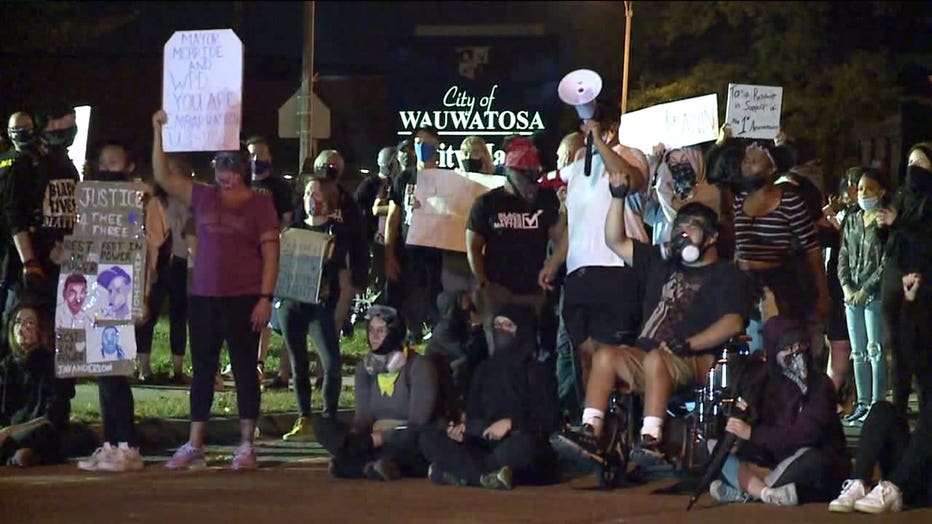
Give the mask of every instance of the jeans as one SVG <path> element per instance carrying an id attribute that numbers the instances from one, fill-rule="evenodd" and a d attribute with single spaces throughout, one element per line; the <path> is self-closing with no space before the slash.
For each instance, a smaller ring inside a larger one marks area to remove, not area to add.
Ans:
<path id="1" fill-rule="evenodd" d="M 235 381 L 239 418 L 245 420 L 256 420 L 259 414 L 260 394 L 257 367 L 259 333 L 252 330 L 251 313 L 259 298 L 251 295 L 234 297 L 214 297 L 190 296 L 189 315 L 193 374 L 190 395 L 191 421 L 202 422 L 209 420 L 214 394 L 214 380 L 219 367 L 220 351 L 226 341 Z"/>
<path id="2" fill-rule="evenodd" d="M 907 502 L 913 505 L 929 505 L 932 501 L 932 433 L 932 406 L 927 405 L 920 412 L 915 431 L 910 435 L 907 421 L 890 402 L 882 401 L 872 407 L 863 425 L 859 445 L 856 453 L 853 477 L 870 482 L 873 476 L 875 466 L 879 466 L 882 478 L 891 482 L 901 489 Z"/>
<path id="3" fill-rule="evenodd" d="M 131 446 L 138 446 L 135 430 L 134 417 L 134 399 L 128 379 L 124 376 L 100 376 L 98 382 L 99 400 L 104 433 L 104 441 L 115 445 L 121 442 L 126 442 Z"/>
<path id="4" fill-rule="evenodd" d="M 854 371 L 858 403 L 868 406 L 885 399 L 887 376 L 886 360 L 883 351 L 883 320 L 882 301 L 878 298 L 863 306 L 845 305 L 845 309 L 851 348 L 851 354 L 854 365 Z"/>
<path id="5" fill-rule="evenodd" d="M 559 306 L 558 319 L 558 328 L 556 340 L 556 373 L 559 404 L 562 412 L 574 421 L 581 418 L 581 409 L 583 402 L 581 387 L 580 363 L 572 345 L 570 337 L 563 319 L 563 295 L 561 291 Z"/>
<path id="6" fill-rule="evenodd" d="M 147 323 L 136 328 L 137 353 L 144 354 L 151 353 L 154 328 L 167 296 L 169 303 L 170 335 L 170 346 L 172 355 L 183 356 L 187 345 L 187 309 L 188 305 L 187 286 L 187 260 L 176 257 L 171 257 L 170 261 L 165 267 L 160 269 L 157 280 L 152 285 L 148 307 L 150 317 Z"/>
<path id="7" fill-rule="evenodd" d="M 515 482 L 521 484 L 545 484 L 559 481 L 560 473 L 555 455 L 545 436 L 518 432 L 512 432 L 499 441 L 489 441 L 465 436 L 463 443 L 452 440 L 448 437 L 445 429 L 438 428 L 423 432 L 420 439 L 420 447 L 427 460 L 438 465 L 442 470 L 465 480 L 471 485 L 479 486 L 481 476 L 507 466 L 513 469 Z"/>
<path id="8" fill-rule="evenodd" d="M 283 298 L 277 312 L 286 346 L 289 351 L 294 379 L 294 387 L 299 413 L 303 417 L 309 417 L 311 413 L 311 392 L 307 338 L 309 333 L 320 357 L 323 368 L 323 387 L 324 405 L 323 412 L 328 415 L 336 416 L 342 380 L 339 342 L 334 321 L 334 304 L 309 304 Z"/>

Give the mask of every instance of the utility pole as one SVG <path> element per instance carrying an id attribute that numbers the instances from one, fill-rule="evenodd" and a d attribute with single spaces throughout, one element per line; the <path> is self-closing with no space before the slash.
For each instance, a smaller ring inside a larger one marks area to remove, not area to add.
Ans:
<path id="1" fill-rule="evenodd" d="M 314 78 L 314 43 L 315 1 L 304 1 L 304 41 L 302 67 L 301 88 L 299 98 L 299 128 L 298 132 L 300 143 L 298 167 L 300 171 L 306 159 L 314 157 L 316 146 L 312 131 L 312 125 L 313 117 L 312 113 L 313 105 L 312 101 Z"/>
<path id="2" fill-rule="evenodd" d="M 633 14 L 633 1 L 625 1 L 624 3 L 626 20 L 625 27 L 624 58 L 623 67 L 621 108 L 620 109 L 621 114 L 625 114 L 627 109 L 628 80 L 629 60 L 631 29 Z"/>

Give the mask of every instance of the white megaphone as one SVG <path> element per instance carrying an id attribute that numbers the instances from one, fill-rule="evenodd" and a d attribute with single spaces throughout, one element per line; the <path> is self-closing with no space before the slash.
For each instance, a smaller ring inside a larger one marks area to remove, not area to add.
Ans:
<path id="1" fill-rule="evenodd" d="M 558 95 L 563 102 L 574 107 L 581 120 L 588 120 L 594 118 L 596 111 L 596 99 L 602 88 L 602 79 L 596 72 L 586 69 L 579 69 L 566 74 L 558 85 Z M 591 169 L 593 139 L 590 131 L 586 138 L 586 153 L 584 174 L 589 177 Z"/>

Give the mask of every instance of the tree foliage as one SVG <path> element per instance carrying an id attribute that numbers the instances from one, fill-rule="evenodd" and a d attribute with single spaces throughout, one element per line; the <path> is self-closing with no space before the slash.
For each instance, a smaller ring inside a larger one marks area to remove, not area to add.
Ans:
<path id="1" fill-rule="evenodd" d="M 81 48 L 137 19 L 140 14 L 139 9 L 115 1 L 109 11 L 102 15 L 99 6 L 91 15 L 80 2 L 5 2 L 0 11 L 5 22 L 0 41 L 0 52 L 14 54 L 73 52 Z"/>
<path id="2" fill-rule="evenodd" d="M 887 44 L 916 29 L 909 17 L 909 5 L 899 2 L 723 2 L 635 2 L 635 23 L 641 42 L 632 45 L 633 52 L 643 53 L 649 58 L 631 83 L 628 105 L 629 111 L 660 103 L 711 93 L 719 93 L 720 107 L 724 108 L 728 82 L 784 86 L 782 124 L 789 135 L 814 141 L 825 167 L 836 170 L 844 167 L 838 163 L 855 152 L 851 131 L 858 125 L 879 120 L 894 112 L 903 92 L 897 87 L 898 72 L 906 65 L 917 62 L 921 49 L 896 49 Z"/>

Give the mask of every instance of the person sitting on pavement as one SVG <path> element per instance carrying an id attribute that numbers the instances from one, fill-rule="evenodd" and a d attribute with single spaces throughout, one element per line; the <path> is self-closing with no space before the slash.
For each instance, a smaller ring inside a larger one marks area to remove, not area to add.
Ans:
<path id="1" fill-rule="evenodd" d="M 494 489 L 512 490 L 513 483 L 547 483 L 559 481 L 560 474 L 555 455 L 549 444 L 549 435 L 559 427 L 560 416 L 557 403 L 555 377 L 550 367 L 538 360 L 537 324 L 534 312 L 529 306 L 510 304 L 499 308 L 493 316 L 493 351 L 491 357 L 481 363 L 475 374 L 467 399 L 465 420 L 455 424 L 452 420 L 447 428 L 425 432 L 421 437 L 421 450 L 431 463 L 428 476 L 435 484 L 471 485 Z"/>
<path id="2" fill-rule="evenodd" d="M 67 431 L 71 407 L 70 402 L 75 394 L 75 379 L 59 379 L 55 377 L 55 354 L 51 344 L 52 324 L 49 319 L 41 318 L 39 311 L 25 299 L 13 308 L 8 336 L 11 350 L 0 362 L 0 447 L 0 465 L 24 467 L 62 463 L 65 459 L 63 439 Z"/>
<path id="3" fill-rule="evenodd" d="M 743 331 L 750 304 L 747 283 L 733 262 L 719 259 L 716 247 L 718 224 L 715 211 L 696 201 L 685 205 L 678 211 L 673 226 L 670 246 L 650 246 L 626 237 L 622 226 L 623 207 L 629 187 L 626 174 L 612 173 L 609 188 L 614 198 L 606 218 L 605 241 L 633 269 L 644 291 L 643 326 L 635 346 L 601 347 L 594 356 L 588 382 L 581 431 L 565 431 L 557 437 L 581 451 L 584 456 L 600 462 L 602 453 L 601 431 L 609 397 L 619 378 L 624 391 L 644 393 L 644 418 L 640 433 L 642 448 L 656 453 L 662 440 L 662 429 L 668 403 L 676 388 L 701 385 L 714 362 L 713 354 L 727 341 Z"/>
<path id="4" fill-rule="evenodd" d="M 445 291 L 437 296 L 437 305 L 442 319 L 433 330 L 431 338 L 426 345 L 425 352 L 428 358 L 438 358 L 449 372 L 455 396 L 464 399 L 468 396 L 468 390 L 474 370 L 488 355 L 488 348 L 481 320 L 478 315 L 469 291 Z"/>
<path id="5" fill-rule="evenodd" d="M 757 500 L 774 505 L 791 506 L 803 503 L 829 500 L 849 474 L 851 465 L 840 420 L 836 415 L 836 395 L 833 383 L 825 373 L 813 366 L 809 335 L 803 323 L 782 315 L 767 318 L 765 305 L 763 337 L 766 361 L 762 381 L 756 387 L 761 399 L 750 413 L 757 413 L 749 423 L 738 417 L 730 417 L 724 430 L 737 436 L 740 442 L 721 468 L 723 480 L 714 480 L 709 489 L 711 496 L 719 502 L 743 502 Z"/>
<path id="6" fill-rule="evenodd" d="M 331 453 L 330 472 L 336 478 L 363 478 L 386 481 L 397 480 L 403 476 L 424 477 L 427 473 L 428 464 L 418 448 L 418 438 L 423 429 L 432 423 L 437 405 L 437 380 L 434 367 L 406 345 L 407 328 L 398 311 L 388 306 L 376 305 L 370 307 L 366 315 L 369 347 L 371 351 L 356 365 L 355 380 L 355 415 L 349 427 L 332 417 L 317 416 L 314 420 L 314 430 L 320 444 Z"/>
<path id="7" fill-rule="evenodd" d="M 887 401 L 879 401 L 872 406 L 862 426 L 859 445 L 856 453 L 853 477 L 845 481 L 837 498 L 830 503 L 829 510 L 833 512 L 848 512 L 855 511 L 875 514 L 901 511 L 905 503 L 913 507 L 927 507 L 932 505 L 932 448 L 932 403 L 926 402 L 921 406 L 915 428 L 910 435 L 908 422 L 903 412 Z M 925 309 L 914 309 L 917 293 L 932 294 L 919 273 L 912 273 L 902 277 L 905 309 L 901 315 L 914 316 L 914 320 L 906 321 L 930 326 L 929 311 Z M 875 465 L 880 467 L 881 479 L 873 489 L 868 491 L 869 484 L 874 475 Z M 929 383 L 930 376 L 928 372 L 920 375 L 920 388 L 932 387 Z"/>

